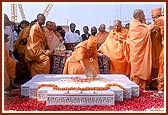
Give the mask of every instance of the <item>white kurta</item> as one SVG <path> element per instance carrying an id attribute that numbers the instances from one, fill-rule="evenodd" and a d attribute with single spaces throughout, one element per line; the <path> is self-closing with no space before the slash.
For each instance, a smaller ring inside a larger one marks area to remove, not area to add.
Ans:
<path id="1" fill-rule="evenodd" d="M 82 41 L 80 37 L 77 33 L 73 32 L 75 33 L 71 32 L 66 32 L 64 39 L 65 39 L 65 43 L 70 43 L 81 42 Z"/>

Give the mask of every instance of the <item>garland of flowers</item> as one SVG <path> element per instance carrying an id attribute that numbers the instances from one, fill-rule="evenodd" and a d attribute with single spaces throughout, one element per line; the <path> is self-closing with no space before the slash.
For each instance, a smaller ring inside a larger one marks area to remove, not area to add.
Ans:
<path id="1" fill-rule="evenodd" d="M 117 86 L 124 90 L 124 87 L 116 83 L 109 83 L 108 85 L 107 83 L 105 87 L 82 87 L 84 88 L 76 87 L 65 87 L 61 88 L 54 84 L 42 84 L 38 86 L 38 90 L 39 89 L 42 87 L 52 87 L 54 91 L 55 90 L 107 90 L 112 86 Z"/>

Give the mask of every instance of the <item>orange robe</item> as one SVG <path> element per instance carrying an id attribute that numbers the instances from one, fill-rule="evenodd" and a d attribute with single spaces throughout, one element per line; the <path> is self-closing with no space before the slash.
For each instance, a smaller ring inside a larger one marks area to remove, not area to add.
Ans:
<path id="1" fill-rule="evenodd" d="M 29 36 L 30 31 L 30 27 L 27 27 L 22 30 L 21 31 L 19 34 L 18 39 L 17 39 L 14 47 L 14 51 L 13 53 L 15 54 L 15 58 L 19 61 L 18 62 L 16 66 L 16 77 L 15 82 L 19 84 L 24 84 L 27 80 L 28 82 L 28 78 L 30 78 L 30 72 L 28 68 L 28 64 L 25 61 L 25 52 L 26 48 L 27 40 Z"/>
<path id="2" fill-rule="evenodd" d="M 98 47 L 100 47 L 102 43 L 104 43 L 107 38 L 109 34 L 109 32 L 105 32 L 107 31 L 103 32 L 98 32 L 95 36 L 97 39 Z"/>
<path id="3" fill-rule="evenodd" d="M 60 41 L 63 41 L 63 38 L 60 33 L 56 31 L 57 32 L 54 32 L 56 36 L 57 36 Z"/>
<path id="4" fill-rule="evenodd" d="M 26 62 L 30 62 L 30 69 L 31 77 L 32 77 L 37 74 L 48 74 L 50 69 L 50 62 L 49 58 L 50 54 L 50 50 L 46 49 L 47 44 L 46 41 L 44 31 L 40 26 L 37 21 L 31 28 L 30 31 L 30 37 L 28 38 L 27 47 L 25 53 L 25 60 Z"/>
<path id="5" fill-rule="evenodd" d="M 152 48 L 152 68 L 157 69 L 159 68 L 159 56 L 161 52 L 162 48 L 162 43 L 161 45 L 162 39 L 160 35 L 156 35 L 160 33 L 154 32 L 152 33 L 151 34 Z"/>
<path id="6" fill-rule="evenodd" d="M 162 39 L 160 31 L 154 31 L 156 32 L 151 32 L 151 36 L 152 46 L 152 68 L 151 77 L 153 78 L 157 78 L 159 69 L 159 57 L 162 49 L 162 45 L 161 41 L 162 43 Z M 157 80 L 152 81 L 150 84 L 153 86 L 151 87 L 157 88 L 158 83 Z"/>
<path id="7" fill-rule="evenodd" d="M 99 70 L 98 62 L 97 53 L 97 49 L 93 49 L 95 50 L 92 52 L 89 51 L 85 48 L 87 48 L 87 44 L 88 40 L 87 40 L 85 41 L 84 41 L 80 43 L 76 46 L 75 47 L 74 51 L 70 57 L 66 60 L 63 72 L 65 74 L 84 74 L 85 72 L 82 67 L 80 63 L 80 60 L 82 60 L 86 68 L 89 69 L 90 67 L 94 68 L 95 71 L 94 72 L 98 73 L 96 74 L 100 73 Z M 90 61 L 90 57 L 94 58 L 93 59 L 93 62 Z"/>
<path id="8" fill-rule="evenodd" d="M 16 64 L 15 60 L 10 57 L 9 54 L 6 44 L 5 42 L 4 47 L 4 87 L 5 89 L 10 86 L 10 79 L 14 79 L 15 78 L 15 74 Z"/>
<path id="9" fill-rule="evenodd" d="M 18 50 L 16 51 L 18 51 L 18 54 L 26 52 L 25 51 L 26 46 L 27 45 L 22 42 L 26 42 L 25 43 L 27 42 L 28 35 L 29 36 L 30 31 L 30 27 L 28 27 L 22 30 L 21 31 L 19 34 L 18 39 L 17 39 L 14 47 L 14 51 Z"/>
<path id="10" fill-rule="evenodd" d="M 130 77 L 132 81 L 138 84 L 142 88 L 146 88 L 147 83 L 151 78 L 152 60 L 152 54 L 151 45 L 150 33 L 149 29 L 147 25 L 142 23 L 135 19 L 131 21 L 129 31 L 129 36 L 130 56 L 130 60 L 131 66 Z"/>
<path id="11" fill-rule="evenodd" d="M 57 45 L 58 45 L 60 41 L 58 37 L 56 36 L 54 32 L 49 30 L 45 27 L 44 29 L 45 31 L 45 35 L 47 39 L 47 43 L 49 48 L 51 51 L 52 53 L 54 49 Z"/>
<path id="12" fill-rule="evenodd" d="M 18 38 L 16 41 L 16 42 L 14 46 L 14 51 L 12 51 L 18 53 L 16 55 L 18 56 L 16 58 L 18 59 L 20 54 L 24 54 L 26 48 L 27 40 L 28 36 L 29 38 L 30 28 L 31 27 L 28 27 L 20 31 Z"/>
<path id="13" fill-rule="evenodd" d="M 158 78 L 159 76 L 158 81 L 158 86 L 157 87 L 159 91 L 164 91 L 164 17 L 162 16 L 163 17 L 158 17 L 160 18 L 156 19 L 155 24 L 159 26 L 161 30 L 162 42 L 163 46 L 162 50 L 160 54 L 159 61 L 159 67 Z"/>
<path id="14" fill-rule="evenodd" d="M 160 55 L 159 62 L 159 69 L 158 78 L 159 76 L 158 81 L 158 86 L 157 87 L 159 91 L 164 91 L 164 48 L 163 48 Z"/>
<path id="15" fill-rule="evenodd" d="M 121 33 L 115 31 L 114 29 L 112 30 L 111 31 L 105 42 L 100 46 L 99 50 L 105 55 L 110 58 L 110 73 L 115 74 L 122 74 L 129 75 L 130 68 L 126 58 L 124 52 L 128 53 L 130 53 L 125 51 L 127 50 L 125 50 L 123 42 L 117 40 L 114 38 L 118 38 L 122 40 L 122 41 L 126 40 L 126 38 L 128 31 L 127 29 L 122 28 L 121 31 Z"/>

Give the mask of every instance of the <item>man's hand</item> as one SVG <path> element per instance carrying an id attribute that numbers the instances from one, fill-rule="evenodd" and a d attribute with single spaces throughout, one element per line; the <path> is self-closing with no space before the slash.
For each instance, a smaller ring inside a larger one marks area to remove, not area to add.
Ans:
<path id="1" fill-rule="evenodd" d="M 97 54 L 101 56 L 103 55 L 103 52 L 101 50 L 97 50 Z"/>
<path id="2" fill-rule="evenodd" d="M 48 56 L 52 55 L 51 54 L 51 51 L 49 50 L 43 50 L 43 53 Z"/>

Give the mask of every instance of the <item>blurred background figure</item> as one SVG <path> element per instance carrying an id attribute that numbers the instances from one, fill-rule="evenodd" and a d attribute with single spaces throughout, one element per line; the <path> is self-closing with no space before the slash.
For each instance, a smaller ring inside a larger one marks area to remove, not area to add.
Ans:
<path id="1" fill-rule="evenodd" d="M 81 35 L 82 39 L 82 41 L 83 41 L 87 40 L 90 36 L 91 34 L 88 33 L 89 29 L 88 26 L 84 26 L 83 29 L 84 34 Z"/>
<path id="2" fill-rule="evenodd" d="M 101 24 L 99 27 L 99 31 L 95 36 L 97 39 L 98 45 L 98 49 L 100 47 L 102 43 L 104 43 L 107 38 L 109 34 L 110 33 L 105 30 L 106 28 L 105 24 Z"/>
<path id="3" fill-rule="evenodd" d="M 97 34 L 97 29 L 94 25 L 91 29 L 91 35 L 94 36 Z"/>

